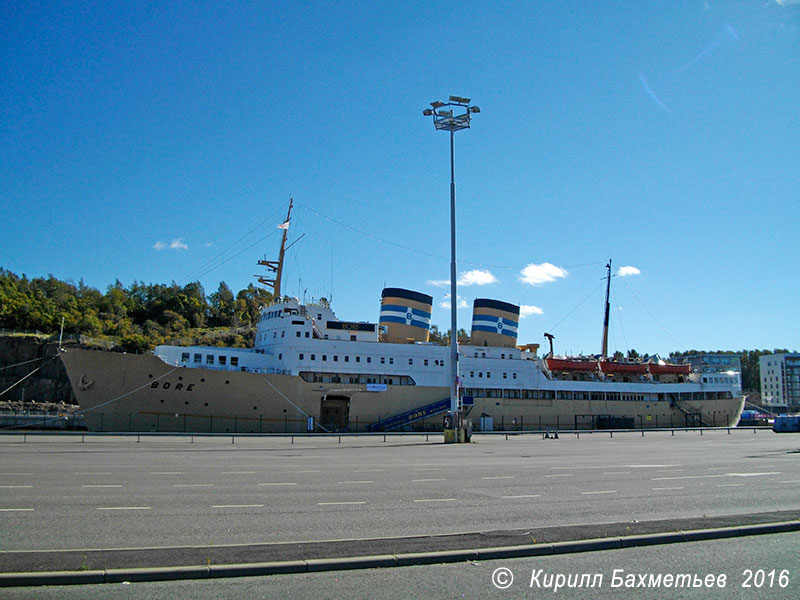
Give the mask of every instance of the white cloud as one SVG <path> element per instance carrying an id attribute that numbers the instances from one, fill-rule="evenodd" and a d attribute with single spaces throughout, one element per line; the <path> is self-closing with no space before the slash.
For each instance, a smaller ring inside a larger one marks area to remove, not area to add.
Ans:
<path id="1" fill-rule="evenodd" d="M 160 251 L 166 248 L 167 246 L 168 245 L 161 241 L 157 241 L 152 248 L 158 251 Z"/>
<path id="2" fill-rule="evenodd" d="M 537 306 L 531 305 L 520 305 L 520 318 L 524 318 L 534 314 L 538 315 L 543 314 L 543 310 Z"/>
<path id="3" fill-rule="evenodd" d="M 777 3 L 782 6 L 786 6 L 800 4 L 800 0 L 776 0 Z"/>
<path id="4" fill-rule="evenodd" d="M 451 295 L 447 293 L 442 300 L 439 305 L 441 308 L 450 309 L 451 305 L 450 301 Z M 460 296 L 458 296 L 457 308 L 468 308 L 468 305 L 465 299 Z"/>
<path id="5" fill-rule="evenodd" d="M 486 270 L 470 270 L 461 273 L 457 282 L 458 286 L 485 285 L 497 283 L 497 278 L 490 272 Z M 451 282 L 448 278 L 447 280 L 428 280 L 427 284 L 437 287 L 449 287 Z"/>
<path id="6" fill-rule="evenodd" d="M 470 271 L 466 271 L 461 273 L 457 284 L 463 286 L 478 285 L 485 285 L 495 283 L 497 282 L 496 277 L 490 272 L 486 270 L 472 270 Z"/>
<path id="7" fill-rule="evenodd" d="M 639 269 L 633 266 L 623 266 L 618 270 L 618 275 L 622 277 L 626 277 L 635 275 L 639 275 L 641 272 Z"/>
<path id="8" fill-rule="evenodd" d="M 170 244 L 170 249 L 177 249 L 188 250 L 188 246 L 185 242 L 184 238 L 177 238 L 172 240 Z"/>
<path id="9" fill-rule="evenodd" d="M 450 281 L 449 279 L 447 280 L 429 280 L 426 282 L 430 285 L 437 287 L 446 287 L 450 285 Z"/>
<path id="10" fill-rule="evenodd" d="M 566 270 L 550 263 L 534 264 L 533 263 L 526 266 L 520 273 L 519 281 L 523 283 L 527 283 L 534 286 L 554 281 L 558 278 L 564 278 L 569 274 Z"/>

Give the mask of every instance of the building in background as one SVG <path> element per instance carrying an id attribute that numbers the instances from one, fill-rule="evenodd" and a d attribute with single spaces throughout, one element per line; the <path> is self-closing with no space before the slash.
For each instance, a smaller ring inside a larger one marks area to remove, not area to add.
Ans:
<path id="1" fill-rule="evenodd" d="M 738 391 L 742 390 L 741 360 L 739 355 L 735 354 L 709 353 L 700 353 L 683 356 L 676 360 L 682 362 L 688 362 L 692 368 L 692 372 L 701 374 L 701 383 L 724 383 L 735 386 Z"/>
<path id="2" fill-rule="evenodd" d="M 800 412 L 800 354 L 796 353 L 762 355 L 759 360 L 761 396 L 763 406 L 774 412 Z"/>

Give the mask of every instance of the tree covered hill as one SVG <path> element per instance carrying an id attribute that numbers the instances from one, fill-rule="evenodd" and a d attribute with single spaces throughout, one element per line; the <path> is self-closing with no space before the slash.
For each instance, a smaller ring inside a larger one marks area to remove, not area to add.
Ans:
<path id="1" fill-rule="evenodd" d="M 76 284 L 59 280 L 52 276 L 29 279 L 0 268 L 0 328 L 23 330 L 36 330 L 47 333 L 58 333 L 63 317 L 65 334 L 80 334 L 98 338 L 108 337 L 127 351 L 147 350 L 158 344 L 180 339 L 202 340 L 212 328 L 239 328 L 242 334 L 224 340 L 226 344 L 237 346 L 251 345 L 260 308 L 272 299 L 269 291 L 250 285 L 236 294 L 222 281 L 217 290 L 207 295 L 199 281 L 181 287 L 174 282 L 170 285 L 135 282 L 125 288 L 118 280 L 103 293 L 80 282 Z"/>

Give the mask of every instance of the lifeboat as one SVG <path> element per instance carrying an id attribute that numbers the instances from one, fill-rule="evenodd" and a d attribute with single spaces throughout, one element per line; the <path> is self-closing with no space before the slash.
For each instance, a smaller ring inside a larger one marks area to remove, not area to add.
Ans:
<path id="1" fill-rule="evenodd" d="M 593 372 L 598 372 L 598 361 L 594 360 L 589 360 L 569 359 L 548 357 L 550 358 L 546 358 L 548 369 L 552 371 Z"/>
<path id="2" fill-rule="evenodd" d="M 609 361 L 604 361 L 599 363 L 603 373 L 608 374 L 634 374 L 643 375 L 647 373 L 647 365 L 643 363 L 624 363 Z"/>
<path id="3" fill-rule="evenodd" d="M 652 363 L 648 365 L 650 373 L 654 375 L 683 375 L 688 376 L 691 371 L 691 365 L 688 364 L 684 365 Z"/>

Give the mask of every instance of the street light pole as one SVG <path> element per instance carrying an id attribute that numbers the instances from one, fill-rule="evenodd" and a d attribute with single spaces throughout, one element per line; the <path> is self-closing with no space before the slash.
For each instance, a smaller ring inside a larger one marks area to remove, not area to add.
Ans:
<path id="1" fill-rule="evenodd" d="M 451 249 L 450 279 L 451 301 L 451 349 L 449 365 L 450 377 L 450 408 L 451 428 L 457 432 L 463 428 L 462 417 L 462 409 L 459 391 L 459 365 L 457 315 L 456 242 L 455 195 L 454 160 L 454 133 L 459 130 L 469 128 L 472 114 L 476 114 L 480 112 L 479 106 L 470 106 L 470 99 L 451 95 L 447 103 L 436 101 L 431 103 L 432 109 L 426 109 L 422 112 L 426 116 L 432 116 L 436 130 L 445 130 L 450 132 L 450 168 L 451 172 L 450 191 Z M 456 110 L 464 110 L 463 114 L 455 115 Z M 458 433 L 456 433 L 453 441 L 458 441 Z"/>

